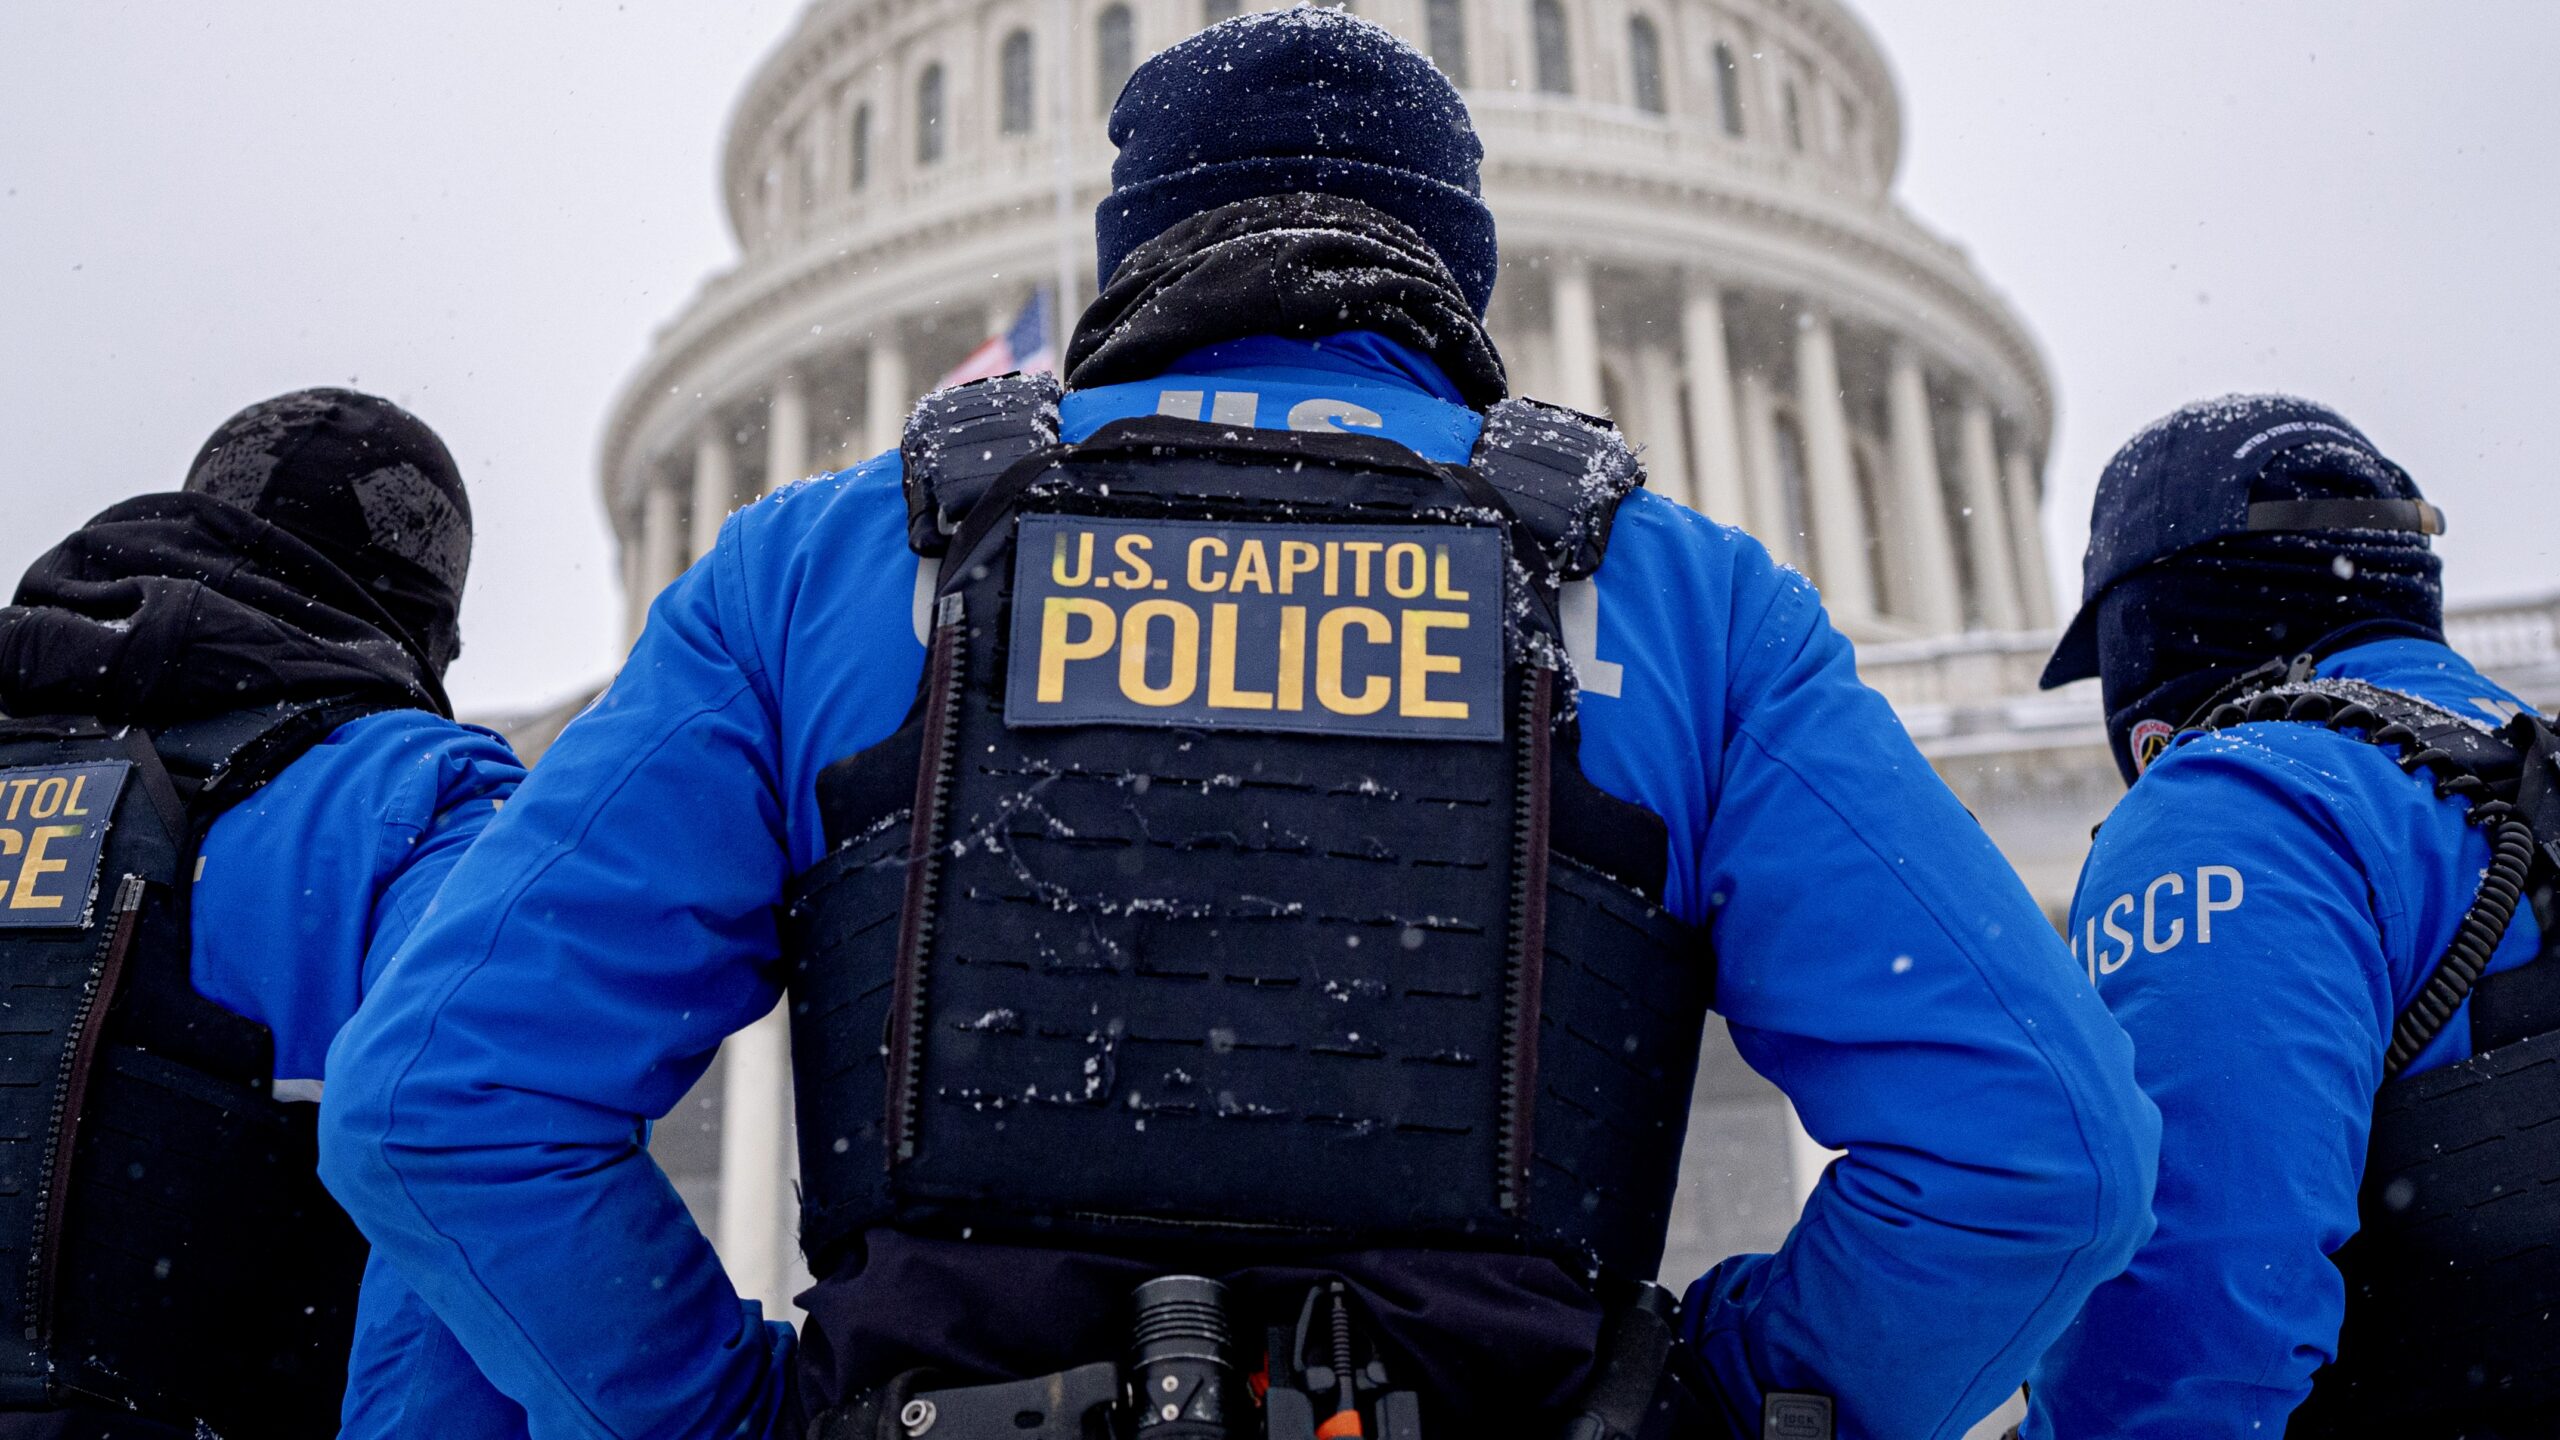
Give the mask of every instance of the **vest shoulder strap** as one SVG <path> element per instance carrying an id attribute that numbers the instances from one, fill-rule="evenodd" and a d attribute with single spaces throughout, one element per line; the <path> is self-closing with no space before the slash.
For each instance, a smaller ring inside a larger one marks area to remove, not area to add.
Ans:
<path id="1" fill-rule="evenodd" d="M 2245 723 L 2286 720 L 2304 721 L 2401 752 L 2403 769 L 2433 771 L 2442 794 L 2471 796 L 2494 791 L 2511 793 L 2521 761 L 2516 747 L 2487 722 L 2470 719 L 2420 698 L 2353 679 L 2320 676 L 2248 691 L 2213 708 L 2197 724 L 2198 729 L 2219 729 Z M 2457 776 L 2475 777 L 2477 785 L 2458 784 Z"/>
<path id="2" fill-rule="evenodd" d="M 153 748 L 189 811 L 195 836 L 200 838 L 219 815 L 278 776 L 295 761 L 345 723 L 393 708 L 377 700 L 339 698 L 280 702 L 161 728 L 152 735 Z"/>
<path id="3" fill-rule="evenodd" d="M 2550 890 L 2560 849 L 2560 800 L 2548 780 L 2532 774 L 2528 762 L 2550 765 L 2552 732 L 2539 716 L 2521 715 L 2502 731 L 2410 695 L 2346 678 L 2308 678 L 2250 691 L 2212 708 L 2194 727 L 2209 730 L 2265 721 L 2305 721 L 2383 749 L 2407 775 L 2430 782 L 2438 797 L 2466 800 L 2464 819 L 2490 836 L 2492 860 L 2445 953 L 2415 998 L 2397 1018 L 2386 1056 L 2386 1075 L 2395 1078 L 2434 1040 L 2462 1004 L 2480 990 L 2483 1003 L 2474 1013 L 2473 1051 L 2480 1054 L 2536 1030 L 2518 1031 L 2517 1007 L 2491 1001 L 2519 975 L 2538 993 L 2560 969 L 2549 934 L 2536 960 L 2483 982 L 2482 974 L 2529 888 Z"/>
<path id="4" fill-rule="evenodd" d="M 1470 466 L 1506 497 L 1520 521 L 1546 549 L 1552 573 L 1560 581 L 1584 580 L 1602 564 L 1619 504 L 1645 481 L 1642 465 L 1618 429 L 1610 421 L 1539 401 L 1514 398 L 1497 403 L 1487 414 Z"/>
<path id="5" fill-rule="evenodd" d="M 1583 580 L 1600 567 L 1619 504 L 1645 481 L 1642 464 L 1617 428 L 1607 420 L 1534 400 L 1508 399 L 1488 410 L 1470 466 L 1507 499 L 1522 524 L 1546 551 L 1551 573 L 1559 581 Z M 911 548 L 921 554 L 941 554 L 956 526 L 995 481 L 1017 461 L 1059 442 L 1058 405 L 1064 390 L 1053 375 L 1016 373 L 951 387 L 924 397 L 909 418 L 900 446 Z"/>
<path id="6" fill-rule="evenodd" d="M 1058 403 L 1064 392 L 1056 376 L 1044 373 L 1010 373 L 939 390 L 920 400 L 905 426 L 900 447 L 910 546 L 920 555 L 943 554 L 953 530 L 999 476 L 1018 461 L 1058 442 Z"/>

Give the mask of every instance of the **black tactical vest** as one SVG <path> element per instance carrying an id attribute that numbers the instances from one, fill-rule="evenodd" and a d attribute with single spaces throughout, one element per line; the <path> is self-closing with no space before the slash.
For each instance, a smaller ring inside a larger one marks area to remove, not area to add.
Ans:
<path id="1" fill-rule="evenodd" d="M 2420 1440 L 2560 1434 L 2560 952 L 2560 745 L 2540 716 L 2520 715 L 2499 731 L 2404 694 L 2349 680 L 2314 679 L 2270 687 L 2216 708 L 2202 728 L 2271 720 L 2310 721 L 2383 748 L 2413 778 L 2465 803 L 2465 819 L 2490 835 L 2493 856 L 2476 898 L 2427 983 L 2395 1022 L 2366 1158 L 2358 1233 L 2333 1256 L 2347 1283 L 2347 1307 L 2336 1361 L 2322 1369 L 2287 1432 L 2297 1440 L 2386 1434 Z M 2473 1057 L 2412 1076 L 2401 1073 L 2468 998 Z M 2483 979 L 2482 972 L 2521 903 L 2536 908 L 2542 951 L 2531 962 Z"/>
<path id="2" fill-rule="evenodd" d="M 214 819 L 344 722 L 381 706 L 349 703 L 270 706 L 156 734 L 69 718 L 0 719 L 0 964 L 8 1004 L 0 1021 L 0 1400 L 0 1411 L 91 1403 L 232 1437 L 335 1435 L 364 1243 L 316 1179 L 316 1105 L 272 1099 L 272 1040 L 266 1029 L 198 996 L 190 980 L 189 893 L 199 845 Z"/>
<path id="3" fill-rule="evenodd" d="M 1435 465 L 1375 436 L 1282 434 L 1160 418 L 1115 422 L 1079 446 L 1057 444 L 1054 381 L 1009 376 L 928 397 L 903 444 L 914 548 L 942 559 L 916 710 L 895 736 L 826 770 L 817 784 L 831 854 L 796 880 L 785 924 L 807 1252 L 820 1275 L 866 1226 L 1039 1240 L 1188 1239 L 1501 1248 L 1649 1278 L 1662 1248 L 1714 970 L 1702 935 L 1662 911 L 1666 831 L 1657 816 L 1599 792 L 1575 765 L 1574 691 L 1555 623 L 1559 587 L 1598 568 L 1617 503 L 1642 479 L 1632 453 L 1604 422 L 1516 401 L 1495 408 L 1471 466 Z"/>

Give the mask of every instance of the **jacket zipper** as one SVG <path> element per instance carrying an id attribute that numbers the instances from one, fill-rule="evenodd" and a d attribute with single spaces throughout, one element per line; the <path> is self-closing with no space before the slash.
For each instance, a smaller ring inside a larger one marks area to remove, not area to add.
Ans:
<path id="1" fill-rule="evenodd" d="M 30 1282 L 28 1339 L 41 1343 L 49 1338 L 54 1291 L 82 1108 L 102 1034 L 134 935 L 146 886 L 141 876 L 128 874 L 121 878 L 112 911 L 112 927 L 99 969 L 80 1002 L 73 1021 L 73 1043 L 64 1051 L 49 1122 L 42 1203 L 35 1219 L 32 1248 L 38 1258 Z"/>
<path id="2" fill-rule="evenodd" d="M 892 1168 L 914 1156 L 917 1092 L 920 1084 L 925 1023 L 924 983 L 933 930 L 932 909 L 938 894 L 951 766 L 965 690 L 964 603 L 960 593 L 940 597 L 930 660 L 931 697 L 925 709 L 920 766 L 911 827 L 910 854 L 889 1020 L 887 1101 L 884 1122 L 887 1164 Z"/>

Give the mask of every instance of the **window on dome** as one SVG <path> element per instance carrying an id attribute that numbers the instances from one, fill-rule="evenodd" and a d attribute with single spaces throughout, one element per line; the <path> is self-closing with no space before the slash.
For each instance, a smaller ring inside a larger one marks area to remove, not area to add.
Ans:
<path id="1" fill-rule="evenodd" d="M 1463 0 L 1428 0 L 1426 15 L 1426 40 L 1430 57 L 1440 70 L 1457 86 L 1467 85 L 1467 42 Z"/>
<path id="2" fill-rule="evenodd" d="M 1632 95 L 1636 108 L 1654 114 L 1665 114 L 1667 108 L 1658 28 L 1650 18 L 1639 16 L 1630 21 L 1628 39 L 1633 81 Z"/>
<path id="3" fill-rule="evenodd" d="M 1724 133 L 1738 139 L 1746 133 L 1737 58 L 1730 45 L 1720 41 L 1713 48 L 1713 54 L 1719 114 Z"/>
<path id="4" fill-rule="evenodd" d="M 1134 20 L 1130 8 L 1124 4 L 1113 4 L 1102 12 L 1096 25 L 1097 99 L 1102 113 L 1108 113 L 1133 72 L 1135 64 Z"/>
<path id="5" fill-rule="evenodd" d="M 945 105 L 945 71 L 938 62 L 927 67 L 919 78 L 915 94 L 917 131 L 916 156 L 920 165 L 938 164 L 945 152 L 945 138 L 943 128 Z"/>
<path id="6" fill-rule="evenodd" d="M 1806 148 L 1799 92 L 1795 84 L 1791 81 L 1784 85 L 1782 92 L 1783 123 L 1788 144 L 1793 151 L 1801 152 Z"/>
<path id="7" fill-rule="evenodd" d="M 1574 89 L 1565 15 L 1560 0 L 1532 0 L 1532 26 L 1535 57 L 1536 88 L 1541 92 L 1556 95 L 1571 95 Z"/>
<path id="8" fill-rule="evenodd" d="M 850 122 L 848 141 L 848 189 L 859 191 L 867 185 L 870 165 L 871 109 L 865 102 L 854 109 Z"/>
<path id="9" fill-rule="evenodd" d="M 1026 29 L 1016 29 L 1006 36 L 1000 48 L 999 61 L 1000 97 L 1000 133 L 1007 135 L 1026 135 L 1032 131 L 1035 99 L 1033 71 L 1034 58 L 1032 37 Z"/>

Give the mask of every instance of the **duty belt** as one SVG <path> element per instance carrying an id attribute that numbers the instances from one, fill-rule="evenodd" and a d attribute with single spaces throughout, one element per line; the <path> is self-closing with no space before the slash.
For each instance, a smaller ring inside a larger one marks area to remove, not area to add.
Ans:
<path id="1" fill-rule="evenodd" d="M 812 1422 L 809 1440 L 1368 1440 L 1440 1440 L 1425 1429 L 1420 1394 L 1399 1384 L 1368 1336 L 1356 1299 L 1339 1280 L 1309 1290 L 1293 1323 L 1272 1325 L 1266 1332 L 1263 1369 L 1243 1375 L 1226 1288 L 1214 1279 L 1176 1274 L 1150 1281 L 1135 1291 L 1128 1362 L 1097 1361 L 1046 1376 L 982 1385 L 941 1385 L 930 1372 L 914 1371 Z M 1676 1343 L 1677 1300 L 1667 1288 L 1644 1282 L 1610 1313 L 1601 1334 L 1595 1378 L 1554 1440 L 1697 1440 L 1727 1430 Z M 1763 1440 L 1833 1440 L 1830 1397 L 1775 1392 L 1765 1399 L 1757 1433 Z"/>

